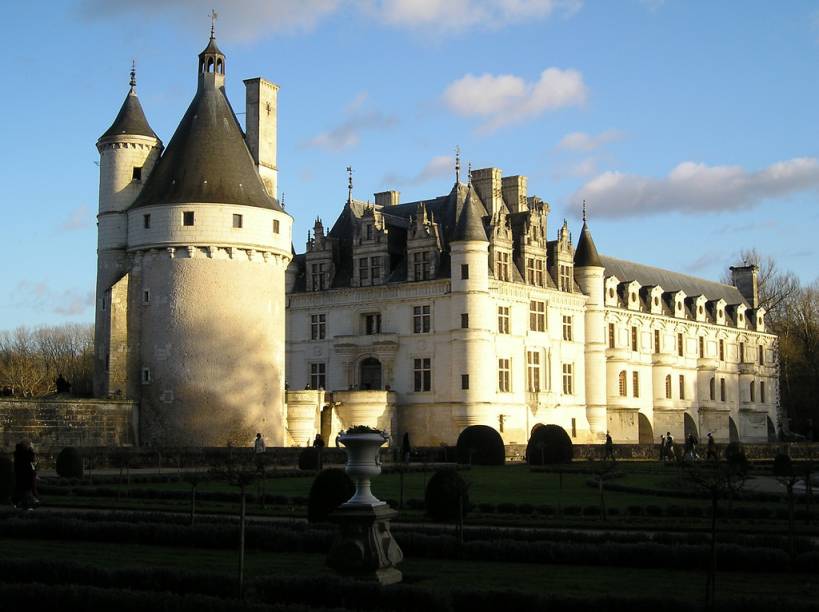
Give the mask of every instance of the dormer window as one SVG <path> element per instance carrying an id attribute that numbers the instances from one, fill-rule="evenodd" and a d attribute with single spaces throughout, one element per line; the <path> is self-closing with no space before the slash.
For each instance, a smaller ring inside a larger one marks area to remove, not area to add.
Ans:
<path id="1" fill-rule="evenodd" d="M 572 270 L 570 265 L 559 265 L 559 289 L 562 291 L 571 292 L 571 278 Z"/>
<path id="2" fill-rule="evenodd" d="M 509 281 L 509 262 L 510 258 L 509 253 L 501 251 L 496 253 L 497 260 L 496 263 L 496 278 L 500 281 Z"/>
<path id="3" fill-rule="evenodd" d="M 366 239 L 368 240 L 372 240 L 373 238 L 373 227 L 371 224 L 367 224 L 365 230 Z"/>
<path id="4" fill-rule="evenodd" d="M 414 280 L 418 281 L 429 280 L 431 276 L 431 270 L 429 252 L 427 251 L 423 251 L 421 252 L 417 252 L 413 254 L 413 264 Z"/>

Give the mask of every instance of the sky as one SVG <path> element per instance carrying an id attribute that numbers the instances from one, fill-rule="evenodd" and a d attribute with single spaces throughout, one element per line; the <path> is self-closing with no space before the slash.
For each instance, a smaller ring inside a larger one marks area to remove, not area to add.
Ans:
<path id="1" fill-rule="evenodd" d="M 454 149 L 459 145 L 464 166 L 500 168 L 505 175 L 528 175 L 529 192 L 550 203 L 549 236 L 553 239 L 564 218 L 579 237 L 581 201 L 587 200 L 590 227 L 600 253 L 718 280 L 744 249 L 755 248 L 810 284 L 819 274 L 819 2 L 652 0 L 82 0 L 67 2 L 36 1 L 6 5 L 2 22 L 6 44 L 1 102 L 4 147 L 0 151 L 0 206 L 2 210 L 0 329 L 93 321 L 98 183 L 96 140 L 112 122 L 128 90 L 130 62 L 136 60 L 138 94 L 150 124 L 166 145 L 195 92 L 197 55 L 208 42 L 211 8 L 217 11 L 216 38 L 226 57 L 227 94 L 237 113 L 244 111 L 244 79 L 260 76 L 279 84 L 279 186 L 294 222 L 294 247 L 301 252 L 316 215 L 330 226 L 346 201 L 346 166 L 353 166 L 354 198 L 365 200 L 381 190 L 398 189 L 404 202 L 448 194 L 454 180 Z"/>

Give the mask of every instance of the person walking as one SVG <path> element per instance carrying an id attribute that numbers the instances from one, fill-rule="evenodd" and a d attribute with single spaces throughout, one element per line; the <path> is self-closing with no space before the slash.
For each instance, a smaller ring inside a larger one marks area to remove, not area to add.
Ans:
<path id="1" fill-rule="evenodd" d="M 254 443 L 254 454 L 256 466 L 258 472 L 264 472 L 266 447 L 261 433 L 257 433 Z"/>
<path id="2" fill-rule="evenodd" d="M 675 461 L 676 457 L 673 438 L 669 430 L 666 434 L 666 461 Z"/>
<path id="3" fill-rule="evenodd" d="M 665 436 L 661 434 L 660 440 L 659 457 L 661 462 L 665 462 L 666 452 L 666 447 Z"/>
<path id="4" fill-rule="evenodd" d="M 709 460 L 713 459 L 715 462 L 718 458 L 715 441 L 713 437 L 712 432 L 708 432 L 707 437 L 707 442 L 706 459 Z"/>
<path id="5" fill-rule="evenodd" d="M 26 441 L 22 441 L 16 444 L 14 454 L 14 462 L 15 484 L 13 496 L 13 502 L 15 507 L 25 509 L 32 509 L 40 502 L 36 497 L 36 467 L 34 450 L 30 443 Z"/>
<path id="6" fill-rule="evenodd" d="M 610 459 L 613 463 L 616 462 L 613 451 L 613 441 L 611 437 L 609 432 L 607 432 L 606 435 L 604 460 Z"/>

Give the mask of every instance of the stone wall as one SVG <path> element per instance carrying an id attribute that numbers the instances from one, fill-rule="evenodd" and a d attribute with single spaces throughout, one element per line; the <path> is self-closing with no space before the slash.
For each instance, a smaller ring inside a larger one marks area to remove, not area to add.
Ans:
<path id="1" fill-rule="evenodd" d="M 17 442 L 29 439 L 38 450 L 66 447 L 134 446 L 138 441 L 137 427 L 138 419 L 138 408 L 136 402 L 117 400 L 104 400 L 69 398 L 65 399 L 22 399 L 0 398 L 0 449 L 12 450 Z"/>

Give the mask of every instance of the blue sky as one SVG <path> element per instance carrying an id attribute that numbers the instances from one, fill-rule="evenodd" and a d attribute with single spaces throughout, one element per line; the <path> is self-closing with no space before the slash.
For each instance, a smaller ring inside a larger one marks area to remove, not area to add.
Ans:
<path id="1" fill-rule="evenodd" d="M 550 238 L 565 217 L 579 234 L 579 202 L 588 199 L 590 224 L 601 253 L 717 279 L 742 249 L 755 247 L 810 283 L 817 278 L 819 215 L 819 2 L 708 2 L 673 0 L 242 0 L 201 2 L 197 0 L 87 1 L 13 3 L 4 11 L 5 56 L 0 194 L 3 209 L 1 330 L 17 326 L 93 320 L 98 173 L 95 141 L 113 120 L 126 93 L 131 59 L 137 60 L 138 93 L 152 127 L 166 144 L 195 91 L 197 54 L 207 43 L 212 5 L 218 11 L 217 38 L 227 57 L 227 92 L 236 111 L 244 110 L 243 79 L 260 75 L 279 84 L 279 184 L 295 222 L 294 240 L 299 253 L 316 214 L 332 224 L 347 196 L 345 166 L 352 165 L 357 199 L 388 188 L 400 189 L 402 202 L 448 193 L 453 180 L 453 149 L 460 144 L 464 162 L 529 176 L 529 191 L 551 203 Z"/>

